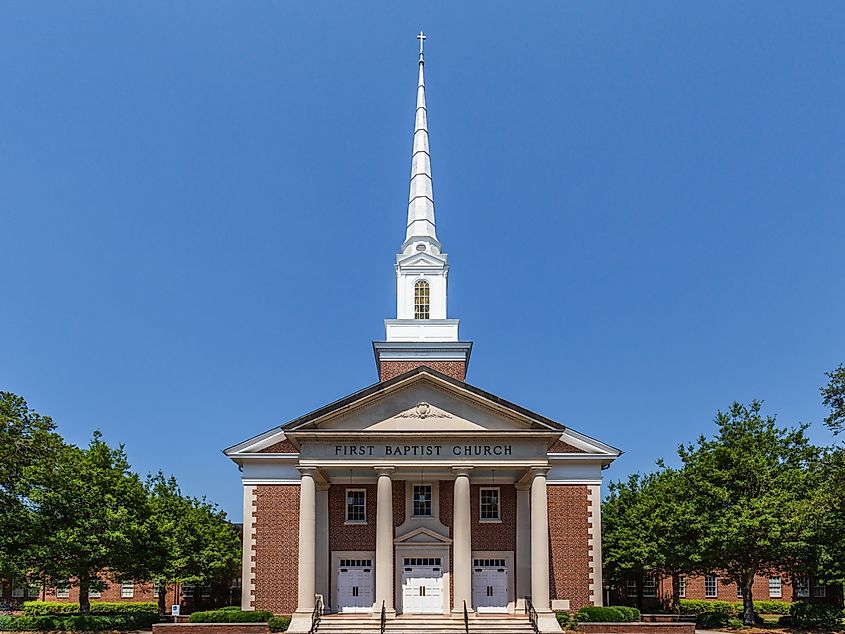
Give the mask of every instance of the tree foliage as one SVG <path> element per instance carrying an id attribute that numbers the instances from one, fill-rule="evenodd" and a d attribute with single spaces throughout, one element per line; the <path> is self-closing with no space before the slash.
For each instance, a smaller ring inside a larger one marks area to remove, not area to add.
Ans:
<path id="1" fill-rule="evenodd" d="M 183 496 L 174 477 L 167 478 L 161 472 L 147 479 L 147 488 L 153 511 L 153 518 L 160 532 L 164 554 L 163 565 L 153 574 L 153 579 L 159 583 L 159 605 L 164 610 L 165 584 L 175 582 L 203 585 L 226 581 L 236 573 L 240 561 L 241 549 L 240 538 L 233 525 L 227 521 L 225 513 L 204 498 Z"/>
<path id="2" fill-rule="evenodd" d="M 835 370 L 825 373 L 829 380 L 827 385 L 821 388 L 822 401 L 824 405 L 830 408 L 830 412 L 823 422 L 836 434 L 845 430 L 845 365 L 841 364 Z"/>
<path id="3" fill-rule="evenodd" d="M 34 489 L 29 496 L 37 514 L 37 534 L 33 536 L 33 565 L 38 567 L 39 576 L 53 582 L 66 580 L 80 588 L 80 612 L 87 613 L 90 607 L 89 590 L 102 588 L 110 580 L 147 580 L 162 564 L 163 552 L 159 533 L 153 521 L 152 507 L 142 482 L 130 469 L 123 447 L 111 448 L 103 441 L 100 433 L 96 431 L 87 449 L 66 445 L 61 449 L 60 457 L 40 479 L 49 484 Z"/>
<path id="4" fill-rule="evenodd" d="M 700 438 L 696 444 L 681 447 L 679 453 L 684 465 L 689 495 L 694 504 L 696 513 L 707 527 L 702 537 L 701 552 L 704 565 L 719 571 L 738 584 L 743 596 L 745 625 L 754 625 L 752 588 L 755 574 L 774 574 L 801 568 L 812 548 L 814 538 L 813 527 L 805 522 L 816 481 L 818 451 L 809 443 L 805 433 L 806 426 L 789 429 L 777 427 L 774 417 L 761 415 L 761 402 L 755 401 L 747 406 L 736 402 L 725 412 L 717 412 L 716 421 L 718 432 L 712 439 Z"/>

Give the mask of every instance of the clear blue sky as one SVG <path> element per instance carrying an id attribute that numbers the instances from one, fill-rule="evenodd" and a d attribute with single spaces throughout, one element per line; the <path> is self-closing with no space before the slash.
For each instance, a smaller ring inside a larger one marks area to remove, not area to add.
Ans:
<path id="1" fill-rule="evenodd" d="M 69 441 L 83 444 L 98 427 L 111 443 L 124 442 L 135 469 L 173 472 L 190 494 L 205 494 L 240 520 L 240 475 L 220 450 L 376 381 L 370 340 L 383 337 L 382 319 L 394 316 L 393 257 L 404 237 L 416 75 L 417 31 L 427 31 L 427 80 L 438 232 L 451 261 L 449 316 L 462 319 L 462 336 L 475 341 L 469 381 L 625 450 L 607 475 L 617 479 L 673 454 L 677 444 L 712 431 L 714 412 L 734 400 L 761 398 L 782 423 L 811 422 L 814 440 L 829 443 L 818 393 L 825 372 L 845 360 L 845 4 L 840 2 L 566 3 L 20 2 L 0 3 L 0 206 L 3 284 L 0 317 L 0 388 L 21 394 L 39 411 L 52 415 Z"/>

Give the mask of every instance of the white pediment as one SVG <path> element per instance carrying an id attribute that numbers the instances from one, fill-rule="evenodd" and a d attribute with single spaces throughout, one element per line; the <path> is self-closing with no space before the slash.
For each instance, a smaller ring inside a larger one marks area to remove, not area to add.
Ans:
<path id="1" fill-rule="evenodd" d="M 420 527 L 403 535 L 398 537 L 394 540 L 394 544 L 412 545 L 417 544 L 427 545 L 438 544 L 448 545 L 452 543 L 451 539 L 425 527 Z"/>
<path id="2" fill-rule="evenodd" d="M 405 257 L 400 257 L 396 262 L 403 268 L 419 268 L 428 267 L 441 268 L 444 266 L 445 262 L 443 258 L 424 252 L 415 253 Z"/>

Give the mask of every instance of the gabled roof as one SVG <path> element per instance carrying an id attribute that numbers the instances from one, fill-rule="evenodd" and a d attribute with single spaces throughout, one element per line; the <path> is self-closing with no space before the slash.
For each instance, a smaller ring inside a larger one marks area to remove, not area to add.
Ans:
<path id="1" fill-rule="evenodd" d="M 562 424 L 477 387 L 451 377 L 427 366 L 419 366 L 384 382 L 374 384 L 327 405 L 226 449 L 224 453 L 229 456 L 258 451 L 289 435 L 294 436 L 304 432 L 320 432 L 320 423 L 333 419 L 353 409 L 363 407 L 368 403 L 425 380 L 458 396 L 464 396 L 484 406 L 521 421 L 536 432 L 548 434 L 559 433 L 577 437 L 599 452 L 615 456 L 620 454 L 619 450 L 568 428 Z"/>

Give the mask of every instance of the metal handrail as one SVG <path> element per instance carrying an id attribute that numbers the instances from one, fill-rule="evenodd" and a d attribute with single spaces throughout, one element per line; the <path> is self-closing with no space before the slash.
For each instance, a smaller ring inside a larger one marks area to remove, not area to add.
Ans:
<path id="1" fill-rule="evenodd" d="M 534 632 L 535 634 L 539 634 L 538 623 L 538 617 L 535 609 L 531 601 L 531 597 L 525 597 L 525 612 L 528 616 Z"/>
<path id="2" fill-rule="evenodd" d="M 380 634 L 384 634 L 386 629 L 386 611 L 385 600 L 383 600 L 381 609 L 380 622 Z"/>
<path id="3" fill-rule="evenodd" d="M 467 607 L 466 600 L 463 600 L 463 612 L 464 620 L 465 634 L 469 634 L 469 630 L 468 613 Z"/>
<path id="4" fill-rule="evenodd" d="M 315 597 L 315 606 L 312 613 L 311 626 L 308 634 L 314 634 L 316 633 L 320 623 L 323 610 L 323 596 L 318 593 Z"/>

